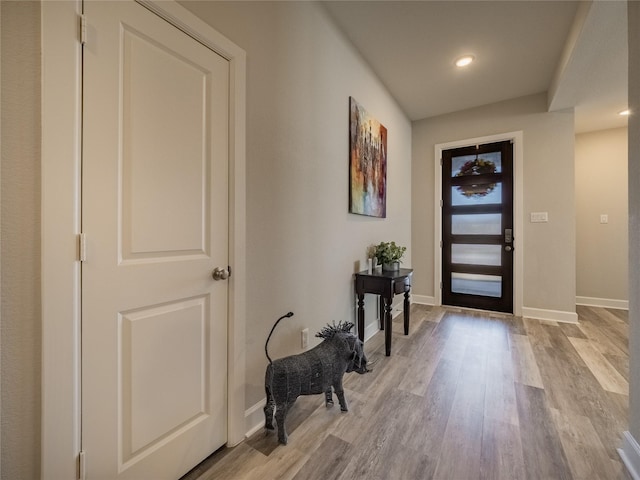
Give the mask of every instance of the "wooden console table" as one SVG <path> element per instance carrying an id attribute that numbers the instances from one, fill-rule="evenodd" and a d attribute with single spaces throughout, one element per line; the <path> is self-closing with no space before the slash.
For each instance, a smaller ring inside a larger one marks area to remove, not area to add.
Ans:
<path id="1" fill-rule="evenodd" d="M 404 334 L 409 335 L 410 305 L 409 298 L 413 269 L 401 269 L 394 271 L 384 271 L 379 267 L 370 273 L 363 271 L 355 274 L 355 292 L 358 298 L 358 337 L 364 341 L 364 295 L 368 293 L 379 295 L 381 319 L 379 327 L 385 331 L 385 355 L 390 357 L 392 332 L 391 319 L 391 307 L 394 294 L 404 293 Z"/>

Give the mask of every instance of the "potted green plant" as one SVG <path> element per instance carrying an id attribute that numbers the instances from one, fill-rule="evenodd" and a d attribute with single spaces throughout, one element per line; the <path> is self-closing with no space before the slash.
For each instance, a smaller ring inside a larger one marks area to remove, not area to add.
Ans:
<path id="1" fill-rule="evenodd" d="M 394 271 L 399 269 L 399 265 L 402 261 L 402 258 L 406 250 L 406 247 L 397 245 L 394 241 L 390 242 L 382 242 L 374 247 L 374 255 L 377 259 L 378 263 L 382 264 L 382 270 Z"/>

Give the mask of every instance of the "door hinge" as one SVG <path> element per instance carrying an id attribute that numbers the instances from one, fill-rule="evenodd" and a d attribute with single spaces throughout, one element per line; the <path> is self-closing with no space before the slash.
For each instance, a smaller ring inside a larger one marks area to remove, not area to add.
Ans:
<path id="1" fill-rule="evenodd" d="M 443 160 L 444 159 L 440 158 L 440 166 L 443 166 Z"/>
<path id="2" fill-rule="evenodd" d="M 440 288 L 442 291 L 443 287 L 443 282 L 440 282 Z"/>
<path id="3" fill-rule="evenodd" d="M 86 261 L 87 254 L 86 235 L 87 234 L 81 233 L 79 234 L 78 235 L 78 259 L 81 263 L 82 262 Z"/>
<path id="4" fill-rule="evenodd" d="M 86 19 L 85 15 L 80 15 L 79 18 L 79 37 L 81 45 L 84 45 L 86 42 L 87 27 L 86 26 Z"/>
<path id="5" fill-rule="evenodd" d="M 76 477 L 80 480 L 85 480 L 86 476 L 86 468 L 85 470 L 86 465 L 85 452 L 81 450 L 78 455 L 78 477 Z"/>
<path id="6" fill-rule="evenodd" d="M 440 206 L 442 209 L 443 205 L 443 201 L 441 198 L 440 202 Z"/>
<path id="7" fill-rule="evenodd" d="M 444 241 L 440 240 L 440 248 L 444 247 L 443 246 L 443 242 Z"/>

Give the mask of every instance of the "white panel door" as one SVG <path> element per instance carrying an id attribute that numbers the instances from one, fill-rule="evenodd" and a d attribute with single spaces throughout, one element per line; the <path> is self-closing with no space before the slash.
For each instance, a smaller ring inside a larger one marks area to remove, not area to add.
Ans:
<path id="1" fill-rule="evenodd" d="M 176 479 L 227 441 L 227 316 L 228 282 L 211 278 L 214 267 L 228 268 L 228 142 L 229 66 L 226 60 L 134 1 L 85 1 L 87 28 L 83 70 L 83 118 L 82 227 L 86 240 L 86 259 L 82 265 L 82 439 L 87 479 Z"/>

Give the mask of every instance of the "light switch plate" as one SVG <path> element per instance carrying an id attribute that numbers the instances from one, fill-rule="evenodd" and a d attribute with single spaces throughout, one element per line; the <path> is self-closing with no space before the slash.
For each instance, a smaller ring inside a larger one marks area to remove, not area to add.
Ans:
<path id="1" fill-rule="evenodd" d="M 548 212 L 531 212 L 530 215 L 530 222 L 533 223 L 543 223 L 548 222 Z"/>
<path id="2" fill-rule="evenodd" d="M 600 223 L 603 224 L 607 224 L 608 222 L 608 214 L 601 214 L 600 217 Z"/>

